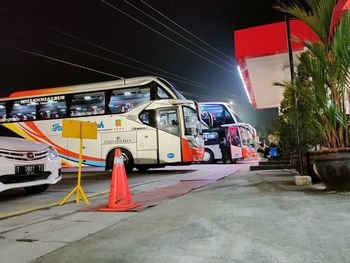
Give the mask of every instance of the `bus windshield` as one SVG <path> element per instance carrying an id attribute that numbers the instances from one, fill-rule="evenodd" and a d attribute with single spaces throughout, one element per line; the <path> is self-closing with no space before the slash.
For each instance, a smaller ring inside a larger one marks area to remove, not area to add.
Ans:
<path id="1" fill-rule="evenodd" d="M 212 116 L 213 120 L 213 127 L 219 127 L 224 124 L 228 124 L 235 123 L 235 122 L 231 114 L 225 106 L 221 104 L 201 104 L 201 109 L 203 113 L 202 115 L 202 119 L 206 122 L 207 125 L 210 125 L 209 117 L 210 118 L 209 114 Z"/>
<path id="2" fill-rule="evenodd" d="M 171 90 L 174 92 L 178 99 L 182 100 L 186 100 L 186 99 L 174 86 L 164 79 L 162 78 L 158 78 L 159 81 L 166 86 Z"/>
<path id="3" fill-rule="evenodd" d="M 184 106 L 183 108 L 184 114 L 185 135 L 194 135 L 197 133 L 199 124 L 199 121 L 197 116 L 197 112 L 193 109 L 189 107 Z"/>

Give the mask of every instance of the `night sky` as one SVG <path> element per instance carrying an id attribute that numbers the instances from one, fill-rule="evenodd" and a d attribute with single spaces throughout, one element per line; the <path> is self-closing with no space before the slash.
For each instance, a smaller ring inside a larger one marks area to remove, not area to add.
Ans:
<path id="1" fill-rule="evenodd" d="M 276 1 L 270 0 L 240 1 L 228 0 L 144 0 L 145 4 L 139 0 L 13 0 L 0 2 L 0 88 L 0 96 L 7 96 L 14 91 L 105 81 L 117 79 L 113 76 L 131 77 L 147 75 L 159 75 L 169 80 L 188 98 L 200 101 L 234 101 L 236 111 L 245 122 L 250 122 L 263 132 L 269 129 L 270 123 L 276 114 L 276 110 L 252 110 L 244 91 L 234 60 L 233 30 L 284 20 L 283 16 L 272 8 Z M 10 48 L 14 47 L 107 73 L 101 74 Z M 151 9 L 150 5 L 222 53 L 217 52 L 182 30 Z M 169 38 L 167 39 L 110 6 L 112 5 Z M 176 34 L 180 33 L 187 39 L 208 50 L 211 55 Z M 151 19 L 156 19 L 176 32 L 172 32 Z"/>

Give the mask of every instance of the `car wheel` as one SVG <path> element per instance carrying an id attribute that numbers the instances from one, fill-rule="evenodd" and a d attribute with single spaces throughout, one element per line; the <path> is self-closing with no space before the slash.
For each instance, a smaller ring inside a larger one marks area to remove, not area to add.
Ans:
<path id="1" fill-rule="evenodd" d="M 122 149 L 121 150 L 121 151 L 123 159 L 125 169 L 127 173 L 131 172 L 133 170 L 134 166 L 134 162 L 133 158 L 131 154 L 128 150 Z M 108 156 L 108 169 L 113 169 L 114 161 L 114 156 L 115 152 L 113 149 Z"/>
<path id="2" fill-rule="evenodd" d="M 30 194 L 36 194 L 41 193 L 47 190 L 49 186 L 49 184 L 42 184 L 44 185 L 39 185 L 35 186 L 27 187 L 24 188 L 27 193 Z"/>
<path id="3" fill-rule="evenodd" d="M 209 149 L 205 148 L 205 151 L 203 161 L 202 163 L 206 164 L 210 164 L 214 163 L 214 156 L 213 152 Z"/>

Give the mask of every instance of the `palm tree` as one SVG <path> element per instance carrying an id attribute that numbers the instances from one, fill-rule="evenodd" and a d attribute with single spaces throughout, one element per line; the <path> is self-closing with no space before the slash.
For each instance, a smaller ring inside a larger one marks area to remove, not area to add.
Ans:
<path id="1" fill-rule="evenodd" d="M 305 0 L 308 6 L 307 7 L 297 0 L 293 0 L 288 4 L 281 3 L 276 8 L 306 23 L 320 39 L 316 42 L 312 42 L 296 39 L 304 45 L 309 51 L 302 53 L 299 59 L 305 70 L 310 77 L 311 86 L 315 94 L 314 106 L 318 114 L 318 120 L 323 127 L 326 141 L 326 147 L 331 148 L 340 148 L 350 146 L 350 119 L 348 118 L 345 105 L 350 103 L 349 98 L 350 46 L 350 13 L 348 10 L 336 25 L 332 23 L 334 10 L 338 0 Z"/>

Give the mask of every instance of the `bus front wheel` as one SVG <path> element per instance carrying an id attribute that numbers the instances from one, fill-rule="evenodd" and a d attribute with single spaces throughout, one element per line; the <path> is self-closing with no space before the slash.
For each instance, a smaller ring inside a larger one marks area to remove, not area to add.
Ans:
<path id="1" fill-rule="evenodd" d="M 214 163 L 215 159 L 214 161 L 214 153 L 209 149 L 205 148 L 205 151 L 203 161 L 202 163 L 206 164 L 210 164 Z"/>
<path id="2" fill-rule="evenodd" d="M 134 167 L 134 162 L 133 158 L 131 154 L 128 150 L 125 149 L 121 149 L 124 165 L 126 172 L 128 173 L 132 171 Z M 107 163 L 107 169 L 105 170 L 109 170 L 113 169 L 114 159 L 115 150 L 113 150 L 108 154 Z"/>

